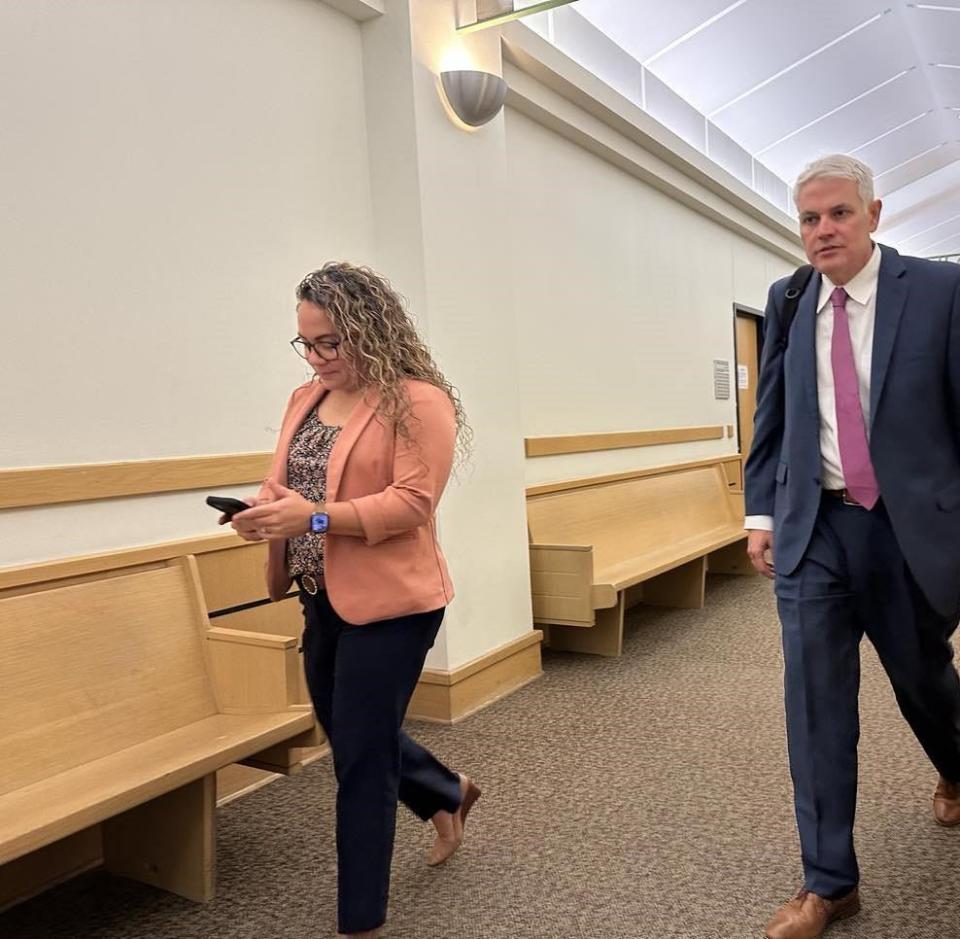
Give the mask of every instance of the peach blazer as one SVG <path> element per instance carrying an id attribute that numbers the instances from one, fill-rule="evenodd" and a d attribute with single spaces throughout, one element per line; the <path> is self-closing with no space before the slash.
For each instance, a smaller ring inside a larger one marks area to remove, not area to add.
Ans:
<path id="1" fill-rule="evenodd" d="M 328 459 L 326 502 L 351 502 L 359 518 L 365 537 L 329 534 L 325 546 L 325 585 L 331 605 L 344 621 L 357 625 L 445 607 L 453 597 L 453 585 L 436 534 L 435 511 L 451 470 L 456 436 L 455 414 L 450 400 L 442 390 L 426 382 L 408 379 L 405 384 L 413 411 L 407 420 L 413 440 L 412 445 L 395 432 L 395 425 L 375 413 L 376 399 L 360 401 L 345 423 Z M 326 392 L 316 381 L 295 389 L 286 409 L 271 470 L 272 478 L 286 486 L 289 447 L 295 432 Z M 270 541 L 267 565 L 267 586 L 271 600 L 283 599 L 292 583 L 286 564 L 286 540 Z"/>

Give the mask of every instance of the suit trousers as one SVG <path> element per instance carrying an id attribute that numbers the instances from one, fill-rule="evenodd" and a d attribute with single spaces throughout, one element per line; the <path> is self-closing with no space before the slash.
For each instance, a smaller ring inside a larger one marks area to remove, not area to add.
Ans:
<path id="1" fill-rule="evenodd" d="M 824 494 L 809 547 L 797 569 L 786 577 L 777 573 L 775 585 L 782 628 L 787 738 L 806 888 L 823 897 L 836 898 L 856 886 L 860 878 L 853 840 L 858 768 L 860 656 L 859 645 L 864 633 L 870 639 L 891 682 L 900 710 L 935 767 L 949 781 L 960 781 L 960 686 L 949 639 L 957 623 L 935 612 L 917 586 L 901 552 L 882 501 L 871 512 Z"/>
<path id="2" fill-rule="evenodd" d="M 458 776 L 401 730 L 404 715 L 444 616 L 444 609 L 361 625 L 348 624 L 337 615 L 323 589 L 313 596 L 300 589 L 305 618 L 303 641 L 305 676 L 317 716 L 330 742 L 338 786 L 336 805 L 336 828 L 338 867 L 338 931 L 348 934 L 381 927 L 386 917 L 398 798 L 424 821 L 440 810 L 456 812 L 462 799 Z"/>

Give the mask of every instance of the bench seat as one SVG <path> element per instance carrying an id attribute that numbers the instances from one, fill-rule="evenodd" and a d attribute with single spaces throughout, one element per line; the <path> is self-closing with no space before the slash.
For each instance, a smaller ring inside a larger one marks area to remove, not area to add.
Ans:
<path id="1" fill-rule="evenodd" d="M 680 565 L 704 556 L 729 545 L 741 542 L 744 538 L 743 525 L 739 523 L 721 526 L 691 537 L 674 541 L 657 549 L 650 550 L 640 558 L 630 558 L 606 564 L 595 563 L 595 582 L 602 587 L 607 587 L 616 593 L 673 569 Z"/>
<path id="2" fill-rule="evenodd" d="M 723 459 L 646 469 L 624 478 L 582 479 L 548 486 L 527 498 L 534 622 L 548 628 L 549 647 L 618 656 L 622 649 L 624 609 L 633 602 L 693 608 L 703 606 L 707 569 L 737 573 L 749 573 L 743 546 L 746 536 L 741 505 Z"/>
<path id="3" fill-rule="evenodd" d="M 313 715 L 305 711 L 289 715 L 250 715 L 218 714 L 196 722 L 0 796 L 0 865 L 215 772 L 220 767 L 246 758 L 301 733 L 312 731 Z"/>
<path id="4" fill-rule="evenodd" d="M 16 589 L 0 599 L 0 864 L 18 864 L 75 836 L 94 841 L 104 868 L 195 900 L 212 899 L 215 885 L 216 772 L 239 760 L 283 772 L 297 772 L 301 749 L 317 743 L 312 708 L 297 701 L 299 662 L 295 637 L 210 627 L 194 557 L 184 556 L 173 560 Z"/>

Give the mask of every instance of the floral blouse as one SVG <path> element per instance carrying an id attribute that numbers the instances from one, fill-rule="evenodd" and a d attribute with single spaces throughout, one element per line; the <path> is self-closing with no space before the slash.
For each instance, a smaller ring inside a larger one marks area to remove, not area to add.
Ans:
<path id="1" fill-rule="evenodd" d="M 326 501 L 327 468 L 330 454 L 341 430 L 340 426 L 329 426 L 320 421 L 315 408 L 307 417 L 292 439 L 288 459 L 288 487 L 298 492 L 311 502 L 317 503 Z M 310 533 L 290 538 L 287 542 L 287 561 L 289 573 L 293 577 L 306 573 L 322 577 L 324 565 L 325 533 Z"/>

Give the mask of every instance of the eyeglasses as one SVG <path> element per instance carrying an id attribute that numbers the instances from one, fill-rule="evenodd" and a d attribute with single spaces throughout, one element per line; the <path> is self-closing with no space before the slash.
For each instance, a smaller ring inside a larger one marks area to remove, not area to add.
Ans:
<path id="1" fill-rule="evenodd" d="M 326 361 L 332 361 L 339 358 L 340 341 L 324 340 L 312 343 L 302 338 L 298 337 L 290 341 L 290 345 L 299 356 L 305 360 L 311 351 Z"/>

